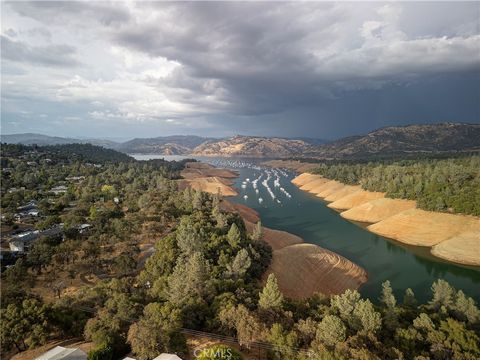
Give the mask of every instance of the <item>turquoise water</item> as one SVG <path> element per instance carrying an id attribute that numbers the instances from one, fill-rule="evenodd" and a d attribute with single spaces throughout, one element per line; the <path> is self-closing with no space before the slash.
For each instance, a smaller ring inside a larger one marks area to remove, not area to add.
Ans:
<path id="1" fill-rule="evenodd" d="M 258 183 L 258 196 L 249 182 L 244 190 L 240 186 L 246 178 L 254 179 L 263 171 L 247 168 L 234 168 L 241 175 L 235 182 L 240 194 L 232 200 L 246 205 L 258 211 L 265 226 L 290 232 L 303 238 L 306 242 L 316 244 L 337 253 L 362 266 L 368 273 L 368 282 L 361 287 L 360 292 L 374 302 L 378 299 L 382 281 L 390 280 L 398 300 L 401 300 L 405 289 L 409 287 L 413 289 L 419 301 L 427 301 L 431 298 L 430 286 L 436 279 L 443 278 L 456 288 L 460 289 L 480 303 L 480 269 L 469 268 L 444 262 L 431 256 L 427 249 L 406 246 L 400 243 L 378 236 L 367 231 L 359 224 L 355 224 L 344 219 L 335 211 L 327 207 L 325 202 L 313 195 L 300 190 L 289 181 L 296 175 L 288 171 L 288 176 L 280 178 L 281 187 L 292 196 L 290 200 L 275 188 L 271 179 L 269 184 L 277 199 L 272 199 L 265 187 Z M 263 200 L 262 205 L 257 201 L 260 196 Z M 214 159 L 201 159 L 209 162 Z M 275 200 L 281 200 L 281 205 Z M 245 201 L 244 195 L 249 196 Z"/>

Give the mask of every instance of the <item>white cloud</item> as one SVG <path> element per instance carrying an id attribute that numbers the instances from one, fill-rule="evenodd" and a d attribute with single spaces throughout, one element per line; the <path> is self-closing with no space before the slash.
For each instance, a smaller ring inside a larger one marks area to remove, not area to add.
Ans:
<path id="1" fill-rule="evenodd" d="M 221 3 L 69 2 L 5 3 L 2 33 L 8 37 L 9 51 L 2 55 L 2 104 L 7 104 L 8 111 L 17 112 L 34 100 L 74 106 L 77 113 L 70 116 L 107 121 L 146 122 L 161 121 L 165 126 L 189 123 L 193 118 L 206 127 L 210 115 L 233 115 L 250 116 L 279 113 L 287 109 L 304 106 L 311 107 L 324 100 L 338 99 L 345 93 L 369 89 L 380 89 L 391 84 L 407 84 L 429 75 L 478 69 L 480 65 L 480 36 L 473 26 L 478 19 L 466 10 L 461 12 L 455 7 L 453 21 L 445 7 L 437 18 L 430 16 L 437 4 L 421 5 L 423 15 L 430 18 L 428 27 L 412 16 L 413 3 Z"/>

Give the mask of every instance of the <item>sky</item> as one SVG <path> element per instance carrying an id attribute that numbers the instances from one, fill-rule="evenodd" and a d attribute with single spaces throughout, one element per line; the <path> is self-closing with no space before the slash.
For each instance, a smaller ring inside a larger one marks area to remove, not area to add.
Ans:
<path id="1" fill-rule="evenodd" d="M 235 134 L 333 139 L 367 132 L 380 127 L 418 123 L 457 122 L 480 123 L 480 2 L 192 2 L 60 2 L 2 2 L 1 50 L 1 132 L 5 134 L 31 132 L 60 136 L 123 139 L 183 134 L 221 137 Z"/>

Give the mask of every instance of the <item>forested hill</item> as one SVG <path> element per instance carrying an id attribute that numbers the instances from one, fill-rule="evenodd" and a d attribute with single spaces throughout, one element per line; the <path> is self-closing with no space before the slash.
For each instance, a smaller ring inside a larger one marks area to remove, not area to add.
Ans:
<path id="1" fill-rule="evenodd" d="M 318 147 L 307 156 L 324 159 L 329 158 L 336 159 L 386 157 L 401 157 L 416 154 L 436 154 L 462 152 L 480 152 L 480 124 L 441 123 L 441 124 L 399 126 L 382 128 L 363 135 L 344 138 Z"/>
<path id="2" fill-rule="evenodd" d="M 346 184 L 360 184 L 365 190 L 385 192 L 388 197 L 415 200 L 418 207 L 427 210 L 460 213 L 480 216 L 480 156 L 466 156 L 453 159 L 435 159 L 365 162 L 360 163 L 348 162 L 327 162 L 320 164 L 311 172 L 319 174 L 327 178 L 337 180 Z"/>
<path id="3" fill-rule="evenodd" d="M 5 156 L 16 156 L 20 154 L 27 156 L 37 161 L 55 158 L 55 160 L 67 160 L 71 162 L 80 161 L 101 164 L 109 162 L 125 162 L 134 161 L 134 159 L 128 155 L 111 149 L 107 149 L 103 147 L 89 144 L 68 144 L 41 146 L 33 145 L 29 146 L 25 145 L 9 144 L 2 144 L 2 158 Z"/>
<path id="4" fill-rule="evenodd" d="M 90 143 L 130 154 L 136 153 L 172 155 L 230 156 L 253 157 L 265 158 L 270 157 L 287 158 L 291 157 L 310 158 L 321 160 L 328 159 L 362 159 L 399 158 L 425 156 L 436 156 L 448 154 L 470 152 L 480 152 L 480 124 L 446 123 L 433 124 L 385 127 L 366 134 L 342 138 L 325 144 L 323 140 L 308 138 L 287 138 L 248 136 L 239 135 L 228 138 L 215 139 L 189 135 L 164 136 L 148 138 L 137 138 L 121 143 L 96 139 L 87 139 L 62 138 L 36 134 L 24 134 L 2 135 L 0 141 L 8 143 L 47 145 Z"/>

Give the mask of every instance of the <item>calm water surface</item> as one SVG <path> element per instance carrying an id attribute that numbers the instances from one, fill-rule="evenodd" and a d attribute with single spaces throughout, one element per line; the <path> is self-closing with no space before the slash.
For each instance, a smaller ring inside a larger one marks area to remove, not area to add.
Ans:
<path id="1" fill-rule="evenodd" d="M 258 182 L 258 196 L 250 184 L 245 190 L 240 187 L 247 177 L 252 180 L 260 175 L 261 171 L 247 168 L 235 168 L 240 174 L 235 186 L 239 189 L 239 195 L 232 200 L 244 204 L 258 211 L 265 226 L 290 232 L 303 238 L 306 242 L 315 244 L 338 253 L 365 268 L 368 273 L 368 282 L 360 288 L 360 292 L 374 301 L 378 299 L 382 281 L 390 280 L 398 299 L 401 300 L 405 289 L 409 287 L 413 289 L 418 300 L 427 301 L 431 298 L 430 286 L 436 279 L 443 278 L 458 289 L 462 289 L 468 295 L 480 303 L 480 269 L 469 268 L 447 263 L 432 257 L 427 249 L 412 247 L 378 236 L 367 231 L 360 225 L 345 220 L 335 211 L 327 207 L 325 202 L 313 195 L 300 190 L 289 181 L 296 175 L 288 171 L 288 176 L 280 178 L 281 186 L 293 197 L 289 199 L 274 189 L 272 178 L 270 186 L 282 204 L 272 200 L 266 189 Z M 180 157 L 172 158 L 164 156 L 166 160 L 180 160 Z M 216 161 L 211 158 L 200 158 L 204 161 Z M 264 201 L 260 205 L 257 197 L 262 197 Z M 245 201 L 244 195 L 249 196 Z"/>

